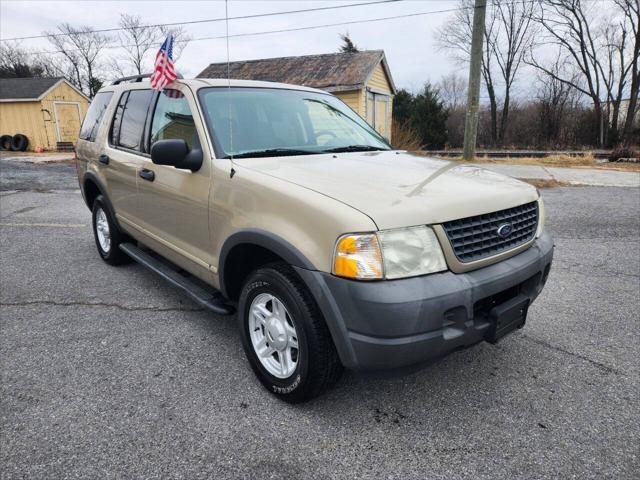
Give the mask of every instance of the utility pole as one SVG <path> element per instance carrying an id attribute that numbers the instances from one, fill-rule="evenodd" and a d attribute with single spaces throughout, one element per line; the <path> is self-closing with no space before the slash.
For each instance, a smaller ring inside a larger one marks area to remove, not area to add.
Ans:
<path id="1" fill-rule="evenodd" d="M 485 25 L 486 4 L 486 0 L 475 0 L 473 23 L 471 52 L 468 88 L 467 108 L 465 122 L 464 145 L 463 157 L 465 161 L 470 161 L 474 158 L 475 154 L 479 108 L 479 103 L 481 72 L 481 66 L 483 54 L 483 45 Z"/>

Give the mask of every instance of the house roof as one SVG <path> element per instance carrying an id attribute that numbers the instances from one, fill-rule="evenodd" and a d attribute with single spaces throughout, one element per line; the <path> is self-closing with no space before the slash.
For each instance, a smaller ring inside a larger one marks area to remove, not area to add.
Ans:
<path id="1" fill-rule="evenodd" d="M 36 101 L 42 98 L 52 89 L 62 82 L 69 84 L 75 90 L 80 94 L 84 96 L 88 99 L 82 92 L 61 77 L 27 77 L 25 78 L 0 78 L 0 102 L 23 101 Z"/>
<path id="2" fill-rule="evenodd" d="M 372 50 L 353 53 L 337 53 L 290 57 L 285 57 L 229 62 L 229 76 L 234 79 L 269 81 L 300 85 L 332 91 L 358 90 L 364 86 L 372 74 L 376 66 L 381 62 L 389 80 L 392 92 L 395 93 L 395 87 L 386 62 L 383 50 Z M 197 78 L 227 78 L 227 62 L 211 64 L 199 74 Z"/>

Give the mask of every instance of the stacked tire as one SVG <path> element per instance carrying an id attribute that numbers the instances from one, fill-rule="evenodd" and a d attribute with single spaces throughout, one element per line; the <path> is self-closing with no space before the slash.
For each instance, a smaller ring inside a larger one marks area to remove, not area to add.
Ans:
<path id="1" fill-rule="evenodd" d="M 28 139 L 25 135 L 21 134 L 12 135 L 4 135 L 0 136 L 0 150 L 7 151 L 26 151 L 28 144 Z"/>

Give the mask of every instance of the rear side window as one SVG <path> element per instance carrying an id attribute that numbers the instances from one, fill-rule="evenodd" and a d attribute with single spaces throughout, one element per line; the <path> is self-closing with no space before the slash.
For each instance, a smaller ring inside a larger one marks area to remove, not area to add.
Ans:
<path id="1" fill-rule="evenodd" d="M 96 94 L 88 110 L 81 128 L 80 135 L 81 140 L 95 141 L 100 124 L 107 108 L 113 95 L 113 92 L 103 92 Z"/>
<path id="2" fill-rule="evenodd" d="M 141 149 L 143 133 L 148 110 L 153 94 L 152 90 L 132 90 L 122 96 L 114 116 L 114 121 L 112 127 L 111 143 L 115 146 L 138 151 Z"/>

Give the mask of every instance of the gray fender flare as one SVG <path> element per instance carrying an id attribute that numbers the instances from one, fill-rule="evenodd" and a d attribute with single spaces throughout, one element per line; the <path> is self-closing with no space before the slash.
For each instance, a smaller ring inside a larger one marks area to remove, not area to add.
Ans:
<path id="1" fill-rule="evenodd" d="M 321 273 L 297 248 L 282 238 L 267 231 L 256 229 L 245 229 L 231 235 L 225 242 L 221 250 L 218 272 L 221 290 L 225 297 L 228 297 L 224 278 L 227 258 L 233 247 L 243 244 L 250 244 L 259 246 L 271 251 L 282 258 L 293 267 L 311 293 L 324 317 L 343 365 L 350 367 L 356 365 L 355 355 L 348 339 L 348 334 L 339 308 L 332 297 L 325 283 Z"/>
<path id="2" fill-rule="evenodd" d="M 227 238 L 222 247 L 219 258 L 218 276 L 222 293 L 227 296 L 225 277 L 225 270 L 228 266 L 227 263 L 228 256 L 232 249 L 237 246 L 242 244 L 255 245 L 267 249 L 280 257 L 292 266 L 310 270 L 316 270 L 315 266 L 294 246 L 283 238 L 264 230 L 249 228 L 238 231 Z"/>

